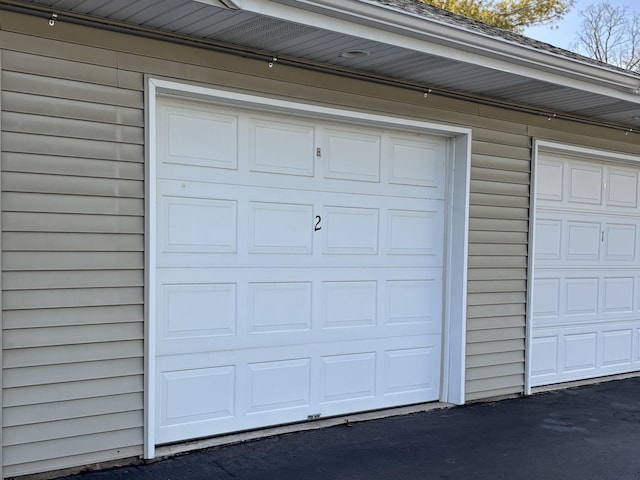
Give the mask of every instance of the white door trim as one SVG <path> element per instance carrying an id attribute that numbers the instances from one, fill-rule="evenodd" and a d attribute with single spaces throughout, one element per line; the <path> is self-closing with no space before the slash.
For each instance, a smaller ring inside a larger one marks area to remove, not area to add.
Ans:
<path id="1" fill-rule="evenodd" d="M 155 426 L 155 360 L 156 350 L 155 339 L 156 293 L 156 201 L 156 108 L 158 95 L 176 95 L 184 98 L 199 99 L 229 106 L 253 107 L 274 112 L 303 114 L 319 118 L 336 119 L 381 127 L 401 128 L 406 131 L 415 131 L 452 137 L 453 165 L 450 170 L 449 183 L 447 231 L 445 277 L 445 293 L 443 341 L 443 368 L 440 401 L 457 404 L 464 404 L 466 320 L 468 222 L 471 142 L 471 129 L 440 125 L 422 121 L 303 103 L 181 83 L 148 77 L 145 90 L 146 132 L 145 253 L 145 423 L 144 458 L 154 458 L 156 437 Z"/>
<path id="2" fill-rule="evenodd" d="M 525 395 L 532 394 L 531 378 L 532 360 L 532 353 L 531 344 L 533 337 L 533 330 L 532 326 L 533 316 L 532 307 L 534 291 L 535 249 L 535 240 L 537 181 L 536 169 L 541 151 L 563 153 L 577 154 L 584 158 L 591 158 L 606 161 L 616 161 L 636 164 L 640 163 L 640 157 L 622 153 L 548 141 L 534 139 L 533 144 L 530 197 L 529 236 L 529 250 L 527 283 L 528 287 L 527 293 L 525 349 Z"/>

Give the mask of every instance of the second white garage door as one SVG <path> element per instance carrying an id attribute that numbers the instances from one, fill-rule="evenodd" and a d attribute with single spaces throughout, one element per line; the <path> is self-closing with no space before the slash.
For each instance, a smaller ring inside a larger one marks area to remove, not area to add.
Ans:
<path id="1" fill-rule="evenodd" d="M 448 139 L 422 135 L 175 100 L 164 99 L 158 104 L 156 287 L 156 443 L 162 443 L 324 416 L 436 400 L 440 397 L 443 255 Z"/>
<path id="2" fill-rule="evenodd" d="M 639 168 L 632 163 L 613 163 L 578 154 L 543 152 L 537 166 L 536 199 L 535 249 L 531 381 L 533 386 L 640 370 L 640 195 Z"/>

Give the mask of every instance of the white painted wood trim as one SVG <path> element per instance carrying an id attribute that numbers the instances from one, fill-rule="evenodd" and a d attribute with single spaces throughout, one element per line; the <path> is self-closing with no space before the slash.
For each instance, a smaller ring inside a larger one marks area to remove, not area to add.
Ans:
<path id="1" fill-rule="evenodd" d="M 204 87 L 155 78 L 146 78 L 146 101 L 147 162 L 146 193 L 146 255 L 145 336 L 145 433 L 144 452 L 145 458 L 153 458 L 155 454 L 155 427 L 156 423 L 155 400 L 155 339 L 156 267 L 156 229 L 157 213 L 155 204 L 156 164 L 156 113 L 157 96 L 164 94 L 211 101 L 224 105 L 250 107 L 278 112 L 308 115 L 314 118 L 338 119 L 370 125 L 448 136 L 452 138 L 453 162 L 448 199 L 449 211 L 445 274 L 445 326 L 443 336 L 443 374 L 441 400 L 450 403 L 463 404 L 465 395 L 465 379 L 468 225 L 471 143 L 471 129 L 419 121 L 403 118 L 294 102 L 281 99 L 264 97 L 227 90 Z"/>
<path id="2" fill-rule="evenodd" d="M 157 142 L 156 133 L 156 104 L 157 92 L 156 85 L 153 79 L 147 77 L 145 93 L 145 117 L 146 147 L 145 161 L 146 165 L 145 206 L 145 306 L 145 331 L 144 406 L 144 458 L 150 459 L 155 457 L 155 430 L 156 420 L 155 397 L 155 382 L 156 338 L 155 324 L 156 308 L 156 217 L 156 146 Z"/>
<path id="3" fill-rule="evenodd" d="M 472 136 L 470 130 L 469 133 L 453 137 L 452 150 L 453 167 L 450 176 L 448 202 L 449 218 L 447 224 L 445 279 L 445 302 L 444 309 L 445 323 L 443 343 L 443 368 L 441 401 L 460 405 L 465 403 L 466 327 L 468 253 L 471 146 Z"/>

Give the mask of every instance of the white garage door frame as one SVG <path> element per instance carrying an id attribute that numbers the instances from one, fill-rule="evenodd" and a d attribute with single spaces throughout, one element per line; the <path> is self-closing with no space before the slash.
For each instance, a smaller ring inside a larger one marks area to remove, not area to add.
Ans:
<path id="1" fill-rule="evenodd" d="M 612 162 L 625 163 L 640 168 L 640 157 L 621 153 L 549 141 L 534 139 L 533 144 L 533 150 L 530 197 L 530 208 L 529 253 L 527 282 L 528 288 L 527 297 L 526 320 L 525 395 L 534 394 L 534 386 L 532 385 L 533 361 L 532 345 L 533 339 L 533 308 L 535 269 L 536 265 L 534 252 L 536 251 L 535 239 L 536 235 L 537 208 L 536 201 L 538 190 L 537 183 L 538 179 L 537 166 L 542 153 L 552 153 L 576 156 L 588 160 L 595 160 L 603 162 Z"/>
<path id="2" fill-rule="evenodd" d="M 238 106 L 254 108 L 273 112 L 310 115 L 317 118 L 337 120 L 371 126 L 393 128 L 416 132 L 446 136 L 451 138 L 453 165 L 449 167 L 445 253 L 444 290 L 444 315 L 441 401 L 456 404 L 464 404 L 466 321 L 466 311 L 469 187 L 471 144 L 471 129 L 441 125 L 409 119 L 347 110 L 266 97 L 233 91 L 198 86 L 147 77 L 145 93 L 146 129 L 145 258 L 145 387 L 144 458 L 154 458 L 156 441 L 155 423 L 156 411 L 155 403 L 156 333 L 155 328 L 156 306 L 156 229 L 157 225 L 156 198 L 156 120 L 158 95 L 171 95 L 189 99 L 199 99 L 227 106 Z"/>

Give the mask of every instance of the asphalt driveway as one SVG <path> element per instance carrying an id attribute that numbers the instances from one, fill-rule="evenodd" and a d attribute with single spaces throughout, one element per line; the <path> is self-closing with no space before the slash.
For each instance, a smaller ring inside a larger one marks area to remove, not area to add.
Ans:
<path id="1" fill-rule="evenodd" d="M 69 480 L 256 480 L 260 479 L 289 480 L 463 479 L 520 480 L 560 479 L 601 480 L 640 480 L 640 376 L 627 379 L 539 394 L 528 397 L 469 405 L 284 435 L 203 450 L 147 464 L 81 474 L 65 478 Z"/>

